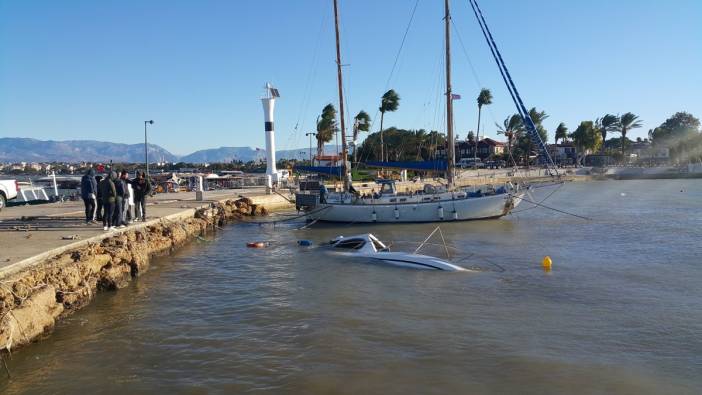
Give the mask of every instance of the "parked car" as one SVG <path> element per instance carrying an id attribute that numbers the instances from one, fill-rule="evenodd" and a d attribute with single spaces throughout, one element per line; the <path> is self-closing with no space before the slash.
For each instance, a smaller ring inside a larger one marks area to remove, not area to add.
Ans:
<path id="1" fill-rule="evenodd" d="M 457 166 L 463 169 L 470 168 L 485 168 L 485 165 L 480 158 L 462 158 L 458 161 Z"/>
<path id="2" fill-rule="evenodd" d="M 491 161 L 485 162 L 485 167 L 491 169 L 498 169 L 502 168 L 506 166 L 506 162 L 503 160 L 495 160 Z"/>
<path id="3" fill-rule="evenodd" d="M 20 189 L 19 185 L 17 180 L 0 180 L 0 210 L 2 210 L 6 205 L 8 201 L 16 198 Z"/>

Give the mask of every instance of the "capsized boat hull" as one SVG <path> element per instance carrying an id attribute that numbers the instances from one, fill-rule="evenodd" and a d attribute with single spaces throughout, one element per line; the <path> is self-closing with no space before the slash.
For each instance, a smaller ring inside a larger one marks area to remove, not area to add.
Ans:
<path id="1" fill-rule="evenodd" d="M 523 192 L 513 195 L 506 193 L 488 196 L 427 202 L 356 204 L 332 203 L 321 204 L 310 212 L 309 219 L 316 221 L 351 223 L 407 223 L 464 221 L 499 218 L 507 214 L 520 203 Z"/>

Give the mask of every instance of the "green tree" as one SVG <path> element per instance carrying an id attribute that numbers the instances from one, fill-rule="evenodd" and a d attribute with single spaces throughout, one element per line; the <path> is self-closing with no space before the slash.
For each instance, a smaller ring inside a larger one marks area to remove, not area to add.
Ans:
<path id="1" fill-rule="evenodd" d="M 523 130 L 523 125 L 522 118 L 517 114 L 513 114 L 512 116 L 508 117 L 503 121 L 503 125 L 496 124 L 498 129 L 497 133 L 505 135 L 508 141 L 507 147 L 509 155 L 512 155 L 513 146 L 513 142 L 521 137 Z"/>
<path id="2" fill-rule="evenodd" d="M 530 161 L 530 157 L 539 154 L 536 151 L 532 140 L 526 131 L 526 126 L 520 116 L 521 125 L 520 129 L 524 132 L 518 137 L 515 149 L 515 154 L 522 157 L 525 164 L 529 165 Z M 547 131 L 543 125 L 543 121 L 549 117 L 544 111 L 539 111 L 535 108 L 531 108 L 529 111 L 529 115 L 533 122 L 537 132 L 544 143 L 548 140 L 548 135 Z"/>
<path id="3" fill-rule="evenodd" d="M 671 157 L 679 160 L 697 160 L 701 155 L 699 153 L 702 148 L 702 136 L 700 133 L 700 120 L 686 112 L 678 112 L 664 122 L 650 133 L 653 143 L 659 146 L 665 146 L 669 148 Z"/>
<path id="4" fill-rule="evenodd" d="M 630 112 L 627 112 L 621 116 L 620 121 L 621 144 L 621 149 L 622 157 L 624 154 L 626 138 L 626 135 L 628 131 L 635 128 L 639 128 L 642 126 L 638 116 Z"/>
<path id="5" fill-rule="evenodd" d="M 370 127 L 371 119 L 368 113 L 362 110 L 354 117 L 353 141 L 355 141 L 358 137 L 359 132 L 368 132 Z"/>
<path id="6" fill-rule="evenodd" d="M 324 152 L 324 144 L 331 141 L 337 128 L 336 123 L 336 114 L 337 112 L 334 106 L 330 103 L 323 108 L 322 112 L 317 121 L 317 132 L 316 136 L 317 142 L 317 157 L 322 156 Z"/>
<path id="7" fill-rule="evenodd" d="M 483 106 L 492 104 L 492 95 L 489 89 L 482 88 L 477 98 L 478 110 L 478 125 L 476 131 L 475 151 L 475 156 L 477 159 L 477 145 L 479 141 L 480 126 L 481 120 L 481 111 Z"/>
<path id="8" fill-rule="evenodd" d="M 620 120 L 618 116 L 610 114 L 605 114 L 602 118 L 598 118 L 595 122 L 595 127 L 600 134 L 602 142 L 606 141 L 607 133 L 616 131 L 620 130 Z M 604 154 L 605 145 L 603 143 L 601 146 L 602 154 Z"/>
<path id="9" fill-rule="evenodd" d="M 649 137 L 656 143 L 666 141 L 664 140 L 678 139 L 694 133 L 699 133 L 700 123 L 699 119 L 686 112 L 678 112 L 668 119 L 662 124 L 651 132 L 649 132 Z"/>
<path id="10" fill-rule="evenodd" d="M 565 141 L 568 137 L 568 130 L 566 126 L 562 121 L 558 126 L 555 132 L 555 141 L 557 145 L 558 143 L 559 138 L 561 142 Z"/>
<path id="11" fill-rule="evenodd" d="M 353 157 L 353 161 L 356 162 L 357 156 L 358 146 L 356 145 L 359 132 L 368 132 L 370 127 L 371 119 L 369 115 L 365 111 L 361 110 L 354 118 L 353 136 L 354 148 Z"/>
<path id="12" fill-rule="evenodd" d="M 589 150 L 594 152 L 599 148 L 602 143 L 602 134 L 592 121 L 582 121 L 578 127 L 570 136 L 579 152 L 584 154 Z"/>
<path id="13" fill-rule="evenodd" d="M 380 135 L 380 153 L 381 161 L 385 161 L 383 132 L 384 116 L 385 112 L 393 112 L 398 109 L 400 100 L 400 96 L 392 89 L 385 92 L 381 98 L 381 104 L 378 110 L 381 112 Z"/>

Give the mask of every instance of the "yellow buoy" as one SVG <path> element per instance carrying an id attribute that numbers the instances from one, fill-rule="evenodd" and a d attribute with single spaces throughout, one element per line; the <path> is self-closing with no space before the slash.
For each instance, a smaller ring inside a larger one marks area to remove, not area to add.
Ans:
<path id="1" fill-rule="evenodd" d="M 550 271 L 552 267 L 552 261 L 550 257 L 551 256 L 545 256 L 542 261 L 542 268 L 546 271 Z"/>

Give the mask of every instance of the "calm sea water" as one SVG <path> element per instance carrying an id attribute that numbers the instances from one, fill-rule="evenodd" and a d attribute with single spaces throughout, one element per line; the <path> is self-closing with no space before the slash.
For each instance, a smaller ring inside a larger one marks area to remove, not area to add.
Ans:
<path id="1" fill-rule="evenodd" d="M 0 393 L 233 393 L 265 391 L 275 393 L 502 393 L 541 394 L 616 393 L 649 394 L 701 393 L 702 389 L 702 181 L 696 180 L 572 183 L 561 187 L 545 204 L 593 218 L 587 221 L 542 209 L 530 209 L 500 220 L 442 225 L 447 241 L 469 257 L 462 264 L 483 269 L 473 273 L 442 273 L 395 268 L 335 259 L 295 245 L 295 240 L 308 239 L 320 242 L 340 234 L 348 235 L 370 231 L 397 246 L 422 240 L 436 225 L 362 226 L 326 226 L 296 231 L 301 222 L 274 227 L 245 224 L 229 226 L 211 241 L 194 243 L 171 257 L 156 260 L 150 271 L 121 292 L 100 294 L 90 306 L 61 322 L 50 339 L 15 352 L 8 364 L 13 378 L 0 377 Z M 539 266 L 544 254 L 553 257 L 553 271 L 546 275 Z M 271 248 L 246 249 L 245 241 L 271 240 Z M 537 197 L 550 192 L 542 188 Z"/>

